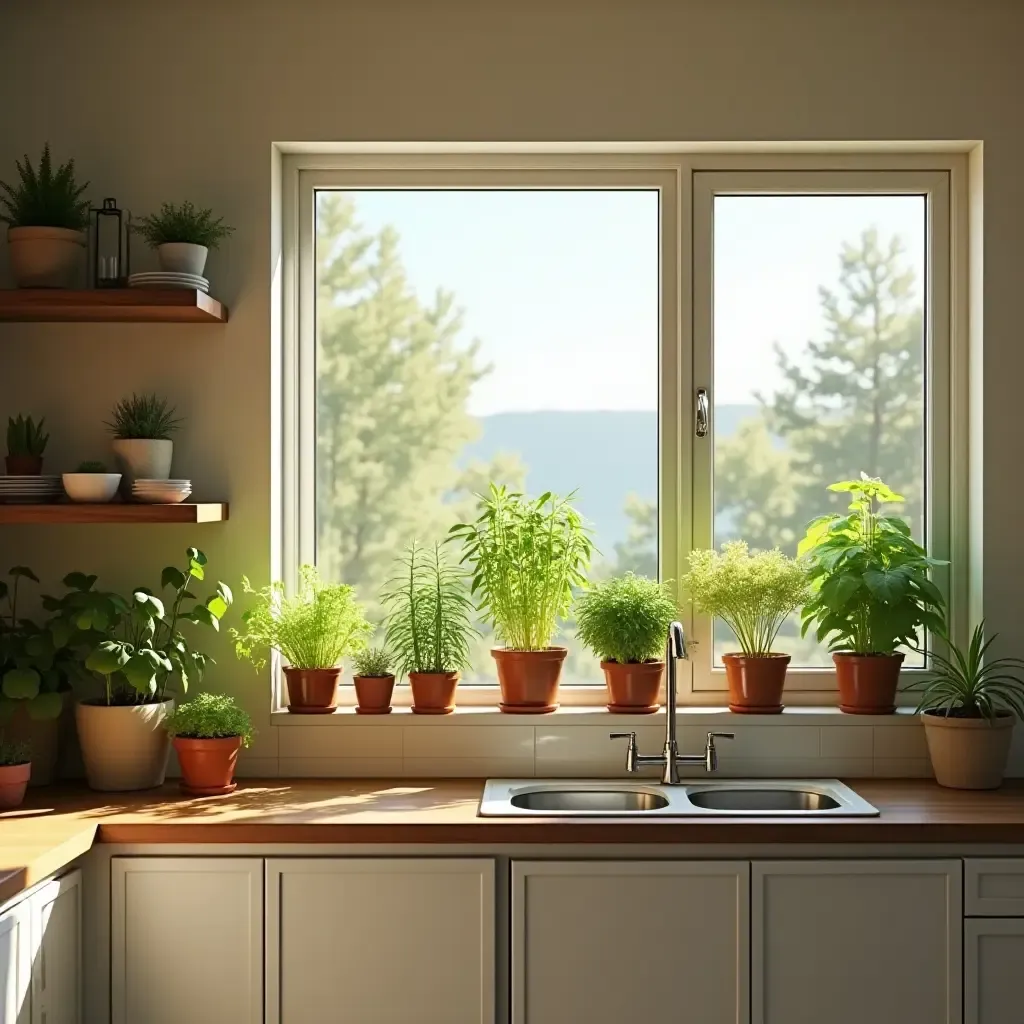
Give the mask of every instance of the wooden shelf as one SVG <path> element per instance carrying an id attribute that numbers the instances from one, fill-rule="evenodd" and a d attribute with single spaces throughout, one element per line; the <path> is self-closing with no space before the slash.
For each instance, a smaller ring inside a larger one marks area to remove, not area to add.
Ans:
<path id="1" fill-rule="evenodd" d="M 0 321 L 17 322 L 116 322 L 225 323 L 228 319 L 228 309 L 217 300 L 200 290 L 127 288 L 82 290 L 36 289 L 0 290 Z"/>
<path id="2" fill-rule="evenodd" d="M 60 524 L 201 523 L 220 522 L 228 519 L 229 506 L 225 503 L 136 504 L 116 503 L 104 504 L 0 504 L 0 524 Z"/>

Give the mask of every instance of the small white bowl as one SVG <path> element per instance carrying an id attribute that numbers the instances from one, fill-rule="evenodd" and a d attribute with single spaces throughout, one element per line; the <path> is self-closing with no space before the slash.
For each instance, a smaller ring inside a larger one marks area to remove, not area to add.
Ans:
<path id="1" fill-rule="evenodd" d="M 191 490 L 170 489 L 162 490 L 154 488 L 143 490 L 133 490 L 132 496 L 135 501 L 140 503 L 161 504 L 174 504 L 182 502 L 191 494 Z"/>
<path id="2" fill-rule="evenodd" d="M 116 495 L 122 474 L 114 473 L 63 473 L 62 478 L 64 491 L 73 502 L 84 503 L 108 503 Z"/>

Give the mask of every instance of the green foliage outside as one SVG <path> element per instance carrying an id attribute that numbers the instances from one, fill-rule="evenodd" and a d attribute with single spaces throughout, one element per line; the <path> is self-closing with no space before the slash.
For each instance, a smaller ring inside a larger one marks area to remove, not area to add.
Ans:
<path id="1" fill-rule="evenodd" d="M 164 723 L 169 736 L 193 739 L 211 739 L 241 736 L 243 747 L 249 747 L 255 733 L 251 719 L 247 712 L 236 704 L 233 698 L 222 694 L 200 693 L 193 699 L 177 706 L 173 713 Z"/>
<path id="2" fill-rule="evenodd" d="M 15 186 L 0 181 L 0 201 L 5 211 L 0 213 L 0 219 L 12 227 L 54 227 L 82 231 L 89 226 L 90 203 L 82 197 L 90 183 L 79 185 L 75 179 L 73 158 L 54 171 L 48 142 L 42 153 L 38 170 L 34 168 L 28 154 L 23 161 L 16 161 L 19 179 Z"/>
<path id="3" fill-rule="evenodd" d="M 0 735 L 0 767 L 10 767 L 29 763 L 31 759 L 31 749 L 28 743 L 19 741 L 9 740 Z"/>
<path id="4" fill-rule="evenodd" d="M 50 436 L 44 433 L 45 417 L 36 424 L 31 417 L 24 417 L 20 414 L 15 418 L 9 418 L 7 430 L 7 446 L 9 455 L 21 457 L 41 457 L 44 453 Z"/>
<path id="5" fill-rule="evenodd" d="M 370 646 L 354 655 L 353 662 L 353 675 L 371 678 L 379 678 L 388 676 L 393 674 L 394 658 L 385 646 Z"/>
<path id="6" fill-rule="evenodd" d="M 577 633 L 584 644 L 601 660 L 622 663 L 636 663 L 659 660 L 662 656 L 669 625 L 678 614 L 677 607 L 667 584 L 631 573 L 596 583 L 584 589 L 577 598 L 574 607 Z"/>
<path id="7" fill-rule="evenodd" d="M 223 224 L 223 218 L 214 218 L 212 209 L 198 209 L 189 201 L 180 204 L 162 203 L 158 213 L 143 218 L 132 225 L 132 231 L 143 236 L 152 249 L 166 243 L 189 243 L 214 249 L 233 232 L 234 228 Z"/>
<path id="8" fill-rule="evenodd" d="M 131 397 L 119 401 L 113 408 L 110 421 L 106 424 L 112 435 L 117 439 L 138 439 L 167 440 L 180 427 L 181 419 L 174 415 L 175 409 L 169 405 L 167 401 L 154 393 L 139 395 L 133 393 Z"/>

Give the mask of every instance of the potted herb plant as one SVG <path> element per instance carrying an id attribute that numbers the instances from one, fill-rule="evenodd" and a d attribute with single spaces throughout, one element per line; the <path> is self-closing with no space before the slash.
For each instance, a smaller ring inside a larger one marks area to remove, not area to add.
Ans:
<path id="1" fill-rule="evenodd" d="M 841 711 L 857 714 L 882 714 L 894 712 L 899 673 L 904 657 L 897 648 L 919 646 L 919 630 L 943 632 L 944 597 L 929 577 L 930 568 L 943 563 L 928 557 L 924 548 L 912 539 L 908 524 L 898 515 L 883 515 L 881 506 L 903 502 L 903 498 L 880 480 L 863 475 L 860 480 L 835 483 L 828 490 L 852 495 L 848 515 L 826 515 L 811 521 L 797 552 L 808 561 L 812 593 L 802 612 L 802 636 L 814 625 L 818 642 L 828 641 L 836 669 Z"/>
<path id="2" fill-rule="evenodd" d="M 38 476 L 42 473 L 43 457 L 50 436 L 43 432 L 45 417 L 36 424 L 31 417 L 24 417 L 20 414 L 15 418 L 9 418 L 7 430 L 7 445 L 8 453 L 5 460 L 7 475 L 18 476 Z"/>
<path id="3" fill-rule="evenodd" d="M 772 648 L 782 624 L 808 597 L 808 581 L 804 567 L 778 550 L 751 551 L 743 540 L 722 544 L 722 551 L 702 550 L 690 552 L 688 571 L 680 581 L 700 613 L 722 620 L 733 633 L 741 650 L 723 654 L 729 693 L 729 709 L 735 713 L 774 714 L 783 711 L 782 698 L 790 655 L 772 652 Z"/>
<path id="4" fill-rule="evenodd" d="M 940 785 L 960 789 L 995 789 L 1002 784 L 1016 719 L 1024 719 L 1024 661 L 1015 657 L 987 658 L 988 651 L 998 634 L 986 640 L 983 622 L 976 625 L 967 649 L 956 646 L 943 634 L 948 654 L 929 649 L 930 671 L 925 678 L 910 685 L 907 690 L 922 690 L 919 706 L 934 774 Z"/>
<path id="5" fill-rule="evenodd" d="M 572 495 L 563 498 L 548 491 L 534 500 L 491 483 L 489 495 L 480 499 L 480 515 L 474 523 L 454 526 L 449 534 L 464 545 L 463 559 L 472 569 L 472 594 L 479 599 L 479 607 L 504 645 L 491 650 L 496 663 L 502 698 L 501 711 L 511 713 L 545 713 L 557 709 L 559 683 L 567 648 L 552 645 L 559 618 L 566 616 L 572 600 L 573 587 L 583 584 L 593 547 L 589 528 L 571 504 Z"/>
<path id="6" fill-rule="evenodd" d="M 133 227 L 158 254 L 162 270 L 202 276 L 210 249 L 217 246 L 235 230 L 224 224 L 222 218 L 214 218 L 212 209 L 198 209 L 189 201 L 178 205 L 163 202 L 158 213 L 142 219 Z"/>
<path id="7" fill-rule="evenodd" d="M 80 463 L 75 472 L 62 474 L 62 481 L 65 492 L 70 500 L 77 503 L 108 503 L 115 497 L 121 478 L 121 473 L 109 473 L 105 464 L 99 461 L 88 461 Z"/>
<path id="8" fill-rule="evenodd" d="M 574 603 L 577 633 L 583 644 L 600 658 L 609 696 L 608 711 L 623 713 L 653 713 L 659 708 L 658 699 L 665 668 L 663 656 L 669 626 L 677 614 L 677 607 L 667 585 L 630 572 L 598 583 L 584 590 Z"/>
<path id="9" fill-rule="evenodd" d="M 131 485 L 137 480 L 169 480 L 173 456 L 172 433 L 179 428 L 181 420 L 174 415 L 175 409 L 169 406 L 166 400 L 152 393 L 139 396 L 133 393 L 131 397 L 120 401 L 115 406 L 107 426 L 114 438 L 112 447 L 124 475 L 123 488 L 126 494 L 131 494 Z"/>
<path id="10" fill-rule="evenodd" d="M 381 598 L 388 611 L 386 621 L 386 645 L 393 654 L 398 672 L 408 675 L 413 697 L 412 713 L 436 715 L 452 713 L 455 706 L 455 695 L 461 671 L 469 667 L 470 641 L 476 632 L 471 623 L 472 606 L 464 572 L 448 560 L 440 542 L 426 549 L 414 542 L 399 561 L 396 573 L 385 586 Z"/>
<path id="11" fill-rule="evenodd" d="M 253 607 L 243 615 L 244 631 L 232 630 L 237 656 L 251 660 L 258 670 L 266 664 L 265 651 L 277 650 L 287 663 L 283 668 L 288 692 L 288 711 L 295 714 L 330 714 L 336 709 L 342 659 L 363 649 L 372 630 L 351 586 L 323 583 L 315 566 L 305 565 L 300 568 L 298 592 L 292 597 L 287 594 L 281 581 L 255 592 L 247 578 L 243 579 L 244 592 L 255 597 Z"/>
<path id="12" fill-rule="evenodd" d="M 391 701 L 395 684 L 395 677 L 393 673 L 393 659 L 385 646 L 373 646 L 359 652 L 354 656 L 354 675 L 353 680 L 357 697 L 356 713 L 361 715 L 374 714 L 386 714 L 392 712 Z"/>
<path id="13" fill-rule="evenodd" d="M 227 794 L 235 790 L 234 776 L 239 750 L 250 745 L 254 732 L 250 716 L 228 695 L 202 693 L 176 708 L 166 721 L 166 731 L 172 738 L 182 772 L 181 789 L 190 796 L 211 796 Z"/>
<path id="14" fill-rule="evenodd" d="M 11 269 L 17 286 L 25 288 L 43 287 L 66 288 L 72 285 L 81 266 L 86 244 L 86 229 L 89 224 L 89 202 L 81 197 L 89 185 L 76 183 L 73 159 L 53 170 L 48 142 L 44 147 L 37 171 L 26 154 L 23 162 L 15 161 L 20 181 L 15 187 L 0 181 L 0 187 L 6 195 L 0 195 L 4 210 L 0 216 L 8 225 L 8 243 Z"/>
<path id="15" fill-rule="evenodd" d="M 31 756 L 28 744 L 7 739 L 0 735 L 0 810 L 18 808 L 23 801 L 31 774 Z"/>
<path id="16" fill-rule="evenodd" d="M 206 667 L 213 659 L 192 647 L 180 627 L 187 623 L 216 629 L 232 601 L 231 590 L 219 582 L 214 593 L 201 603 L 188 588 L 205 577 L 206 556 L 196 548 L 187 549 L 185 570 L 170 565 L 162 571 L 161 586 L 171 591 L 168 605 L 146 588 L 137 588 L 127 602 L 120 595 L 95 591 L 96 576 L 74 573 L 65 579 L 72 590 L 61 600 L 60 618 L 79 631 L 86 650 L 85 668 L 103 681 L 104 693 L 100 698 L 82 700 L 76 706 L 76 722 L 88 782 L 92 789 L 122 791 L 153 788 L 163 783 L 170 746 L 164 723 L 175 707 L 170 688 L 176 680 L 185 692 L 190 683 L 201 683 Z"/>

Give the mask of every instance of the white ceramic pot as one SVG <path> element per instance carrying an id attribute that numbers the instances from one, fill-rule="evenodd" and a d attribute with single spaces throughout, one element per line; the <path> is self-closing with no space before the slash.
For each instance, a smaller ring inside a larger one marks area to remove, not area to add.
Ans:
<path id="1" fill-rule="evenodd" d="M 1016 717 L 1007 714 L 990 721 L 983 718 L 959 718 L 936 714 L 925 713 L 920 716 L 924 724 L 930 757 L 936 780 L 940 785 L 951 788 L 974 790 L 994 789 L 1000 787 L 1004 776 Z"/>
<path id="2" fill-rule="evenodd" d="M 65 492 L 73 502 L 86 503 L 106 503 L 112 500 L 116 493 L 122 474 L 92 473 L 66 473 L 61 476 Z"/>
<path id="3" fill-rule="evenodd" d="M 170 740 L 164 727 L 165 718 L 174 710 L 174 701 L 169 699 L 161 703 L 124 706 L 108 706 L 104 704 L 80 703 L 76 705 L 76 722 L 88 784 L 92 789 L 104 791 L 130 791 L 158 787 L 164 782 L 170 748 Z"/>
<path id="4" fill-rule="evenodd" d="M 164 439 L 115 439 L 112 444 L 113 450 L 123 474 L 122 492 L 130 494 L 132 485 L 136 479 L 165 480 L 170 478 L 173 453 L 173 441 Z"/>
<path id="5" fill-rule="evenodd" d="M 163 244 L 156 247 L 162 271 L 184 273 L 199 275 L 203 274 L 209 251 L 207 247 L 191 243 L 176 242 Z"/>
<path id="6" fill-rule="evenodd" d="M 70 288 L 75 282 L 76 275 L 80 272 L 86 245 L 86 235 L 82 231 L 53 227 L 8 227 L 8 238 L 10 265 L 16 285 L 23 288 Z"/>

